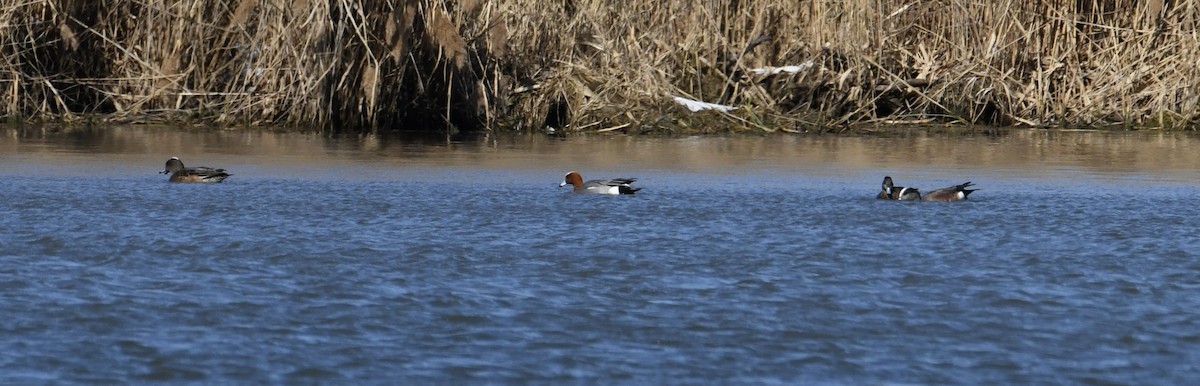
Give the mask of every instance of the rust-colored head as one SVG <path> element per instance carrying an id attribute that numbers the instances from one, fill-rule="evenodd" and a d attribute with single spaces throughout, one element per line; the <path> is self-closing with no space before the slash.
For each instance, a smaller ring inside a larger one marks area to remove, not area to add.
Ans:
<path id="1" fill-rule="evenodd" d="M 583 179 L 580 173 L 576 171 L 569 171 L 564 177 L 564 181 L 560 185 L 560 187 L 571 185 L 576 189 L 582 189 Z"/>

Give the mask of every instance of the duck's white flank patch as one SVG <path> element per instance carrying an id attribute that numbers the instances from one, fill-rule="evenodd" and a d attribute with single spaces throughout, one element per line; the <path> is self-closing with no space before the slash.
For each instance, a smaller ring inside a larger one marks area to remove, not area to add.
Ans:
<path id="1" fill-rule="evenodd" d="M 599 187 L 588 187 L 587 190 L 597 193 L 602 194 L 618 195 L 620 194 L 618 186 L 603 186 Z"/>
<path id="2" fill-rule="evenodd" d="M 962 199 L 965 198 L 965 195 L 963 191 L 958 191 L 956 195 L 958 199 Z"/>

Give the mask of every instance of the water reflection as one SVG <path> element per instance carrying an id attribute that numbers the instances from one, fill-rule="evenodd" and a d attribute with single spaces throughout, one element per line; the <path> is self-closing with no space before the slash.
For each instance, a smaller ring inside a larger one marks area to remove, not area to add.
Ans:
<path id="1" fill-rule="evenodd" d="M 261 130 L 224 130 L 147 126 L 116 126 L 99 128 L 5 127 L 0 156 L 6 159 L 60 159 L 74 155 L 108 156 L 109 160 L 179 157 L 194 159 L 230 159 L 235 162 L 298 164 L 331 164 L 367 161 L 397 164 L 438 165 L 467 165 L 496 168 L 535 168 L 555 166 L 596 169 L 629 168 L 734 173 L 747 169 L 873 169 L 921 172 L 974 169 L 1035 175 L 1051 173 L 1067 167 L 1099 172 L 1150 173 L 1169 179 L 1189 180 L 1195 177 L 1190 171 L 1200 162 L 1197 134 L 1189 132 L 1121 132 L 1008 129 L 971 130 L 957 133 L 904 129 L 885 136 L 781 135 L 663 138 L 659 137 L 605 136 L 554 137 L 539 135 L 493 135 L 462 141 L 448 141 L 443 137 L 376 135 L 329 135 Z"/>

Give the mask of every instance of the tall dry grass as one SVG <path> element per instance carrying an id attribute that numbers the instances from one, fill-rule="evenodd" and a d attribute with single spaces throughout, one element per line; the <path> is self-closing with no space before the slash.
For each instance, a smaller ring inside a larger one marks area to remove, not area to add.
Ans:
<path id="1" fill-rule="evenodd" d="M 293 125 L 335 130 L 555 128 L 570 131 L 686 132 L 720 130 L 805 130 L 837 128 L 860 123 L 947 122 L 1042 126 L 1193 127 L 1199 115 L 1200 8 L 1195 0 L 1035 0 L 1031 1 L 899 0 L 788 1 L 782 0 L 673 0 L 624 2 L 585 0 L 406 1 L 156 0 L 0 0 L 0 101 L 9 119 L 101 119 L 128 121 L 188 121 L 234 125 Z M 738 107 L 730 112 L 689 112 L 674 102 L 675 96 Z M 799 71 L 761 74 L 754 70 L 790 65 Z"/>
<path id="2" fill-rule="evenodd" d="M 490 109 L 485 80 L 497 64 L 486 59 L 493 45 L 504 46 L 503 26 L 482 2 L 407 1 L 159 0 L 0 0 L 0 95 L 8 117 L 51 117 L 68 120 L 99 116 L 109 120 L 136 121 L 152 120 L 189 121 L 233 125 L 297 125 L 331 129 L 413 129 L 413 125 L 450 126 L 472 129 L 487 127 Z"/>
<path id="3" fill-rule="evenodd" d="M 943 1 L 859 0 L 835 1 L 724 1 L 684 0 L 615 5 L 610 2 L 577 0 L 539 8 L 541 12 L 522 12 L 514 5 L 502 12 L 510 17 L 511 41 L 518 56 L 551 55 L 547 64 L 530 68 L 525 79 L 552 68 L 544 83 L 552 90 L 529 98 L 530 107 L 554 111 L 563 104 L 577 126 L 615 127 L 630 123 L 646 130 L 683 130 L 711 124 L 712 114 L 681 113 L 668 96 L 675 95 L 740 107 L 720 120 L 731 127 L 800 130 L 861 123 L 942 121 L 1031 126 L 1134 126 L 1189 127 L 1196 123 L 1200 78 L 1198 26 L 1200 14 L 1196 1 L 1128 0 Z M 793 74 L 754 75 L 751 69 L 812 64 Z"/>

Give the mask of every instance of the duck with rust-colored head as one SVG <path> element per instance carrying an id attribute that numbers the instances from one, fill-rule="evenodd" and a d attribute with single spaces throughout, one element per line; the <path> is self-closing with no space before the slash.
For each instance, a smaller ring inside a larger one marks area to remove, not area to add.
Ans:
<path id="1" fill-rule="evenodd" d="M 177 157 L 172 157 L 166 161 L 165 168 L 160 174 L 170 174 L 169 181 L 174 182 L 219 183 L 231 175 L 223 169 L 218 169 L 206 167 L 185 167 L 181 160 Z"/>
<path id="2" fill-rule="evenodd" d="M 560 188 L 571 184 L 575 193 L 604 194 L 616 195 L 627 194 L 633 194 L 641 188 L 635 188 L 629 185 L 636 181 L 636 178 L 625 178 L 603 179 L 584 181 L 580 173 L 575 171 L 571 171 L 565 175 L 564 180 L 560 185 Z"/>

